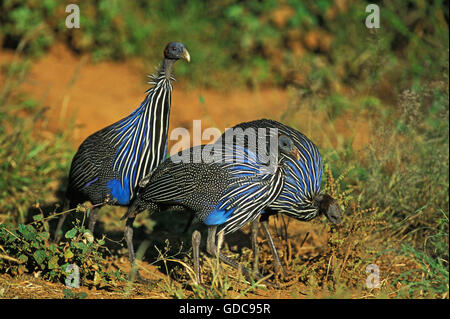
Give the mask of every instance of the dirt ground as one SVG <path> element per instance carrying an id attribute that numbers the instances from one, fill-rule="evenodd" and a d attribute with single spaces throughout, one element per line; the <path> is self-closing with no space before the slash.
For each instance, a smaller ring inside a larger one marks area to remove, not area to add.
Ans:
<path id="1" fill-rule="evenodd" d="M 49 121 L 43 127 L 51 134 L 66 127 L 73 118 L 76 127 L 71 137 L 74 147 L 78 146 L 87 136 L 127 115 L 140 105 L 149 86 L 146 82 L 146 75 L 154 70 L 146 70 L 140 60 L 119 63 L 108 62 L 92 63 L 88 56 L 77 56 L 61 45 L 55 45 L 48 54 L 33 63 L 21 91 L 48 108 Z M 202 128 L 215 127 L 221 130 L 241 122 L 262 118 L 280 120 L 283 114 L 291 106 L 292 98 L 290 91 L 277 88 L 246 89 L 217 91 L 201 88 L 189 89 L 187 84 L 178 76 L 178 81 L 174 83 L 170 124 L 170 130 L 176 127 L 183 127 L 192 131 L 192 119 L 202 119 Z M 304 110 L 297 122 L 305 124 L 301 131 L 321 143 L 337 143 L 337 136 L 353 136 L 353 147 L 359 149 L 368 143 L 370 134 L 369 128 L 364 121 L 345 117 L 338 118 L 331 129 L 327 126 L 329 122 L 323 115 Z M 63 298 L 63 283 L 52 283 L 30 275 L 23 275 L 15 277 L 2 274 L 0 278 L 0 297 L 38 298 Z M 165 289 L 148 289 L 147 285 L 136 284 L 130 289 L 125 282 L 114 289 L 79 288 L 79 292 L 87 292 L 89 298 L 168 298 L 160 292 Z M 301 249 L 305 254 L 316 255 L 326 244 L 327 235 L 323 221 L 311 224 L 295 222 L 290 223 L 289 234 L 298 234 L 298 238 L 302 238 L 306 232 L 310 233 L 309 239 Z M 247 294 L 248 298 L 302 298 L 302 287 L 298 286 L 290 290 L 259 289 L 257 293 Z M 155 285 L 165 285 L 168 277 L 156 266 L 144 262 L 142 276 L 160 281 Z M 129 266 L 125 253 L 111 261 L 112 267 L 127 271 Z M 0 65 L 13 59 L 12 52 L 0 52 Z M 117 224 L 120 215 L 113 219 Z M 169 147 L 175 142 L 171 140 Z"/>

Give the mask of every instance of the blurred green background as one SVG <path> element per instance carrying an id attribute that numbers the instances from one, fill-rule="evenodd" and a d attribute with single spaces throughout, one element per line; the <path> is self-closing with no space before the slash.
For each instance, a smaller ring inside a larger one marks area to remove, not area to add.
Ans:
<path id="1" fill-rule="evenodd" d="M 44 0 L 4 0 L 0 5 L 0 43 L 3 48 L 15 49 L 24 36 L 33 37 L 24 50 L 30 55 L 42 55 L 56 41 L 63 41 L 74 51 L 81 54 L 91 52 L 96 60 L 112 59 L 117 60 L 135 56 L 152 61 L 159 59 L 162 45 L 171 40 L 184 41 L 194 57 L 192 67 L 178 66 L 180 75 L 189 77 L 193 82 L 219 87 L 222 79 L 237 85 L 255 85 L 260 83 L 282 85 L 295 84 L 305 87 L 308 77 L 323 77 L 324 81 L 356 85 L 362 81 L 377 82 L 388 73 L 394 81 L 414 81 L 421 77 L 442 71 L 442 67 L 438 62 L 448 48 L 448 1 L 381 1 L 381 36 L 371 34 L 363 27 L 367 14 L 365 8 L 370 1 L 325 0 L 315 1 L 287 0 L 248 1 L 222 0 L 207 2 L 198 0 L 150 1 L 100 0 L 79 2 L 81 29 L 69 29 L 65 27 L 65 5 L 72 1 Z M 303 70 L 301 76 L 295 73 L 299 64 L 309 64 L 309 70 Z"/>

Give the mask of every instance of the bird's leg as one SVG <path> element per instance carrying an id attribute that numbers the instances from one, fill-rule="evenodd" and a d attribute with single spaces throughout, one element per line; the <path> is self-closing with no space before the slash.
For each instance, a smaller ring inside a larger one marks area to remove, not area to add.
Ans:
<path id="1" fill-rule="evenodd" d="M 257 241 L 257 240 L 259 221 L 256 219 L 251 222 L 251 240 L 253 253 L 254 259 L 254 272 L 259 275 L 259 249 Z"/>
<path id="2" fill-rule="evenodd" d="M 125 228 L 124 233 L 124 237 L 127 245 L 130 263 L 131 265 L 131 269 L 130 274 L 129 276 L 131 281 L 135 281 L 133 280 L 136 279 L 141 282 L 148 283 L 146 282 L 151 283 L 151 280 L 148 280 L 144 278 L 140 275 L 135 263 L 136 259 L 134 250 L 133 241 L 133 223 L 136 217 L 131 217 L 127 219 Z"/>
<path id="3" fill-rule="evenodd" d="M 240 270 L 247 278 L 251 278 L 250 273 L 247 269 L 231 259 L 222 254 L 216 245 L 215 241 L 217 226 L 208 226 L 207 248 L 207 252 L 211 255 L 219 258 L 219 260 L 231 266 L 236 269 Z M 221 245 L 223 241 L 223 236 L 224 236 L 223 232 L 218 233 L 219 239 L 219 244 Z M 262 278 L 261 276 L 257 275 L 256 276 L 258 280 Z"/>
<path id="4" fill-rule="evenodd" d="M 210 255 L 215 256 L 217 256 L 217 251 L 215 243 L 215 236 L 217 228 L 217 226 L 210 226 L 208 227 L 207 246 L 207 251 Z"/>
<path id="5" fill-rule="evenodd" d="M 135 217 L 131 217 L 127 219 L 125 228 L 124 233 L 124 237 L 127 245 L 129 258 L 131 266 L 131 269 L 129 277 L 132 282 L 135 279 L 141 280 L 138 269 L 136 268 L 135 259 L 135 255 L 133 243 L 133 223 L 135 219 Z"/>
<path id="6" fill-rule="evenodd" d="M 58 222 L 54 235 L 54 241 L 57 242 L 60 238 L 60 234 L 62 226 L 63 225 L 68 213 L 64 213 L 59 217 Z M 70 204 L 68 200 L 66 200 L 63 207 L 63 212 L 69 210 Z"/>
<path id="7" fill-rule="evenodd" d="M 192 235 L 192 239 L 193 255 L 194 265 L 195 279 L 197 282 L 197 284 L 201 284 L 200 265 L 200 256 L 199 252 L 201 240 L 201 235 L 199 231 L 195 230 Z"/>
<path id="8" fill-rule="evenodd" d="M 62 226 L 63 225 L 65 220 L 67 216 L 67 214 L 63 214 L 59 217 L 57 226 L 55 232 L 54 237 L 54 241 L 57 242 L 60 238 L 60 234 Z"/>
<path id="9" fill-rule="evenodd" d="M 124 233 L 124 237 L 127 245 L 129 257 L 130 262 L 133 268 L 135 261 L 135 256 L 133 242 L 133 226 L 132 226 L 135 219 L 135 217 L 132 217 L 127 219 L 125 228 Z"/>
<path id="10" fill-rule="evenodd" d="M 219 232 L 217 236 L 217 253 L 220 254 L 220 251 L 222 247 L 224 240 L 224 232 Z"/>
<path id="11" fill-rule="evenodd" d="M 93 207 L 89 215 L 88 226 L 88 228 L 92 235 L 94 234 L 94 228 L 98 218 L 98 213 L 100 208 L 98 207 Z"/>
<path id="12" fill-rule="evenodd" d="M 273 241 L 269 228 L 268 223 L 268 219 L 265 219 L 261 221 L 261 222 L 263 229 L 263 230 L 268 241 L 268 243 L 274 257 L 274 263 L 275 273 L 279 273 L 280 272 L 284 275 L 285 273 L 283 268 L 276 248 Z"/>

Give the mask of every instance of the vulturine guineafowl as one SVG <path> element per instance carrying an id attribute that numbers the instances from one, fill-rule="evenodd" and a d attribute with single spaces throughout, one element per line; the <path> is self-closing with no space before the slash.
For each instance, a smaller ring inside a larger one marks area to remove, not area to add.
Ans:
<path id="1" fill-rule="evenodd" d="M 154 85 L 146 93 L 146 97 L 139 107 L 128 116 L 114 123 L 91 135 L 81 144 L 72 161 L 69 176 L 65 208 L 74 208 L 79 204 L 89 200 L 95 206 L 90 213 L 88 227 L 93 234 L 99 208 L 105 204 L 128 206 L 135 195 L 135 189 L 141 179 L 163 162 L 167 155 L 167 142 L 173 77 L 172 72 L 173 65 L 179 58 L 190 62 L 190 56 L 185 46 L 178 42 L 171 42 L 164 48 L 164 59 L 157 73 L 151 77 L 150 83 Z M 59 220 L 55 234 L 55 240 L 58 236 L 66 215 L 62 214 Z"/>
<path id="2" fill-rule="evenodd" d="M 236 262 L 220 253 L 220 248 L 224 235 L 237 230 L 259 217 L 262 211 L 278 197 L 283 187 L 283 176 L 280 168 L 287 156 L 299 157 L 298 150 L 290 138 L 282 134 L 278 135 L 277 130 L 272 130 L 267 134 L 273 142 L 263 147 L 271 147 L 267 154 L 267 148 L 262 151 L 268 156 L 263 158 L 253 149 L 234 144 L 220 143 L 194 147 L 179 153 L 177 162 L 173 156 L 164 162 L 143 181 L 142 186 L 139 190 L 136 197 L 123 218 L 128 218 L 127 225 L 131 225 L 136 215 L 147 208 L 150 214 L 168 206 L 182 206 L 193 212 L 198 219 L 208 226 L 207 247 L 207 252 L 213 256 L 217 255 L 220 260 L 236 268 L 241 268 L 244 274 L 249 275 L 248 271 L 240 267 Z M 192 238 L 196 279 L 200 283 L 199 270 L 199 255 L 200 235 L 199 231 L 194 231 Z M 126 236 L 131 260 L 134 261 L 132 240 L 131 236 Z M 219 239 L 216 245 L 216 233 Z"/>
<path id="3" fill-rule="evenodd" d="M 308 221 L 320 215 L 325 215 L 330 222 L 335 223 L 339 223 L 341 219 L 342 211 L 336 200 L 329 195 L 320 192 L 323 167 L 322 158 L 316 145 L 302 133 L 288 126 L 273 120 L 263 119 L 242 123 L 230 128 L 235 136 L 244 136 L 246 144 L 249 135 L 244 132 L 250 129 L 250 132 L 260 129 L 277 129 L 279 133 L 289 137 L 299 151 L 296 157 L 291 155 L 287 155 L 280 168 L 284 177 L 284 182 L 282 190 L 276 199 L 271 203 L 268 206 L 261 215 L 259 221 L 268 240 L 269 246 L 274 256 L 274 264 L 275 272 L 284 272 L 279 257 L 269 230 L 268 223 L 269 216 L 278 213 L 282 213 L 299 220 L 304 221 Z M 254 266 L 256 271 L 258 268 L 258 255 L 257 242 L 258 220 L 253 220 L 251 228 L 252 236 L 252 244 L 255 260 Z M 222 135 L 221 139 L 225 141 L 227 132 Z M 235 134 L 240 129 L 245 133 Z M 232 141 L 235 143 L 236 139 Z"/>

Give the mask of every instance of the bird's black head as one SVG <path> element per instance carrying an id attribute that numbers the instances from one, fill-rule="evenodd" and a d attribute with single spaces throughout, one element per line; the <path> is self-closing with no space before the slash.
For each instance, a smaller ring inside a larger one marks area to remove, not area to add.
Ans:
<path id="1" fill-rule="evenodd" d="M 183 59 L 190 63 L 190 57 L 189 53 L 186 48 L 185 45 L 179 42 L 171 42 L 169 43 L 168 43 L 164 51 L 164 55 L 166 59 L 176 60 L 181 59 Z"/>
<path id="2" fill-rule="evenodd" d="M 280 134 L 278 138 L 278 146 L 281 152 L 282 152 L 287 155 L 291 155 L 295 157 L 298 161 L 300 157 L 300 156 L 298 148 L 295 145 L 292 139 L 286 135 L 282 134 Z"/>
<path id="3" fill-rule="evenodd" d="M 314 204 L 318 207 L 319 213 L 320 214 L 325 214 L 325 215 L 330 222 L 337 224 L 341 222 L 342 216 L 342 210 L 336 200 L 329 195 L 327 194 L 318 194 L 314 199 Z"/>

